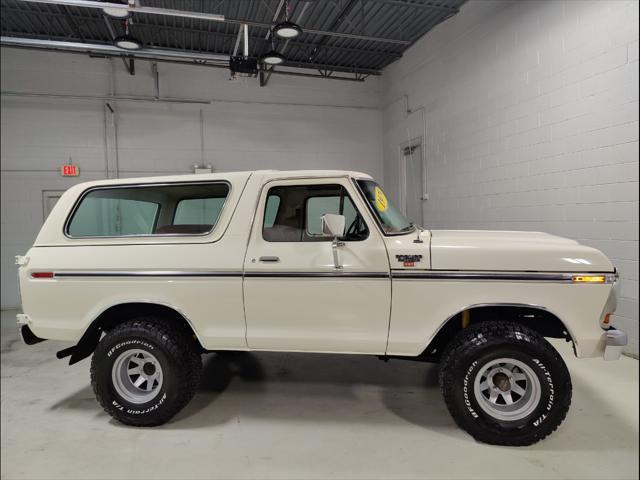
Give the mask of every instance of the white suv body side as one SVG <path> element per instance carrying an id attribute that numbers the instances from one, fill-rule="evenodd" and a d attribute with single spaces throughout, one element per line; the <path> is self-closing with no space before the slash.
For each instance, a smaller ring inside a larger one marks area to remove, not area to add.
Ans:
<path id="1" fill-rule="evenodd" d="M 587 272 L 614 272 L 612 264 L 598 251 L 566 239 L 535 232 L 423 231 L 417 244 L 415 234 L 384 236 L 353 183 L 353 178 L 371 178 L 358 172 L 266 172 L 199 175 L 196 181 L 226 181 L 232 187 L 214 231 L 204 236 L 160 236 L 69 239 L 63 228 L 79 196 L 89 188 L 133 184 L 130 180 L 100 181 L 77 185 L 66 192 L 53 210 L 19 272 L 24 311 L 35 335 L 44 338 L 77 342 L 93 320 L 110 307 L 123 303 L 142 302 L 166 305 L 181 313 L 190 323 L 205 350 L 287 350 L 315 352 L 362 353 L 414 356 L 420 354 L 447 320 L 462 311 L 484 305 L 521 305 L 547 310 L 562 320 L 575 344 L 578 357 L 602 356 L 607 339 L 600 327 L 605 316 L 616 309 L 614 282 L 581 286 L 562 280 L 536 281 L 533 271 L 572 274 Z M 344 265 L 339 277 L 302 277 L 298 274 L 335 274 L 331 248 L 327 243 L 273 243 L 263 240 L 261 230 L 267 191 L 270 186 L 322 184 L 328 182 L 342 185 L 351 195 L 370 230 L 367 241 L 348 243 L 340 250 Z M 194 181 L 193 175 L 136 179 L 139 185 Z M 405 267 L 395 255 L 421 255 L 414 267 Z M 56 279 L 34 279 L 29 275 L 34 271 L 53 271 Z M 478 278 L 482 272 L 514 274 L 503 278 Z M 259 261 L 261 256 L 278 256 L 277 263 Z"/>

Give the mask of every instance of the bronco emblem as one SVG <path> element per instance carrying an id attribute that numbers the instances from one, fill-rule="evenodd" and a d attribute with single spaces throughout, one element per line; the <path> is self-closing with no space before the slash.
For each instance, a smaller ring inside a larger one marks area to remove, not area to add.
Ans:
<path id="1" fill-rule="evenodd" d="M 418 255 L 396 255 L 396 257 L 399 262 L 403 262 L 403 266 L 407 267 L 411 267 L 414 266 L 415 262 L 420 262 L 422 258 L 422 255 L 416 254 Z"/>

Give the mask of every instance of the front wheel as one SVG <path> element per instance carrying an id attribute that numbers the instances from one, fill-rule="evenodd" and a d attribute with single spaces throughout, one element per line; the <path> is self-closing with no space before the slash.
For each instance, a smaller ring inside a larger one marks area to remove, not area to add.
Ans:
<path id="1" fill-rule="evenodd" d="M 560 355 L 546 340 L 535 331 L 515 323 L 491 321 L 471 326 L 458 334 L 444 353 L 441 362 L 440 383 L 447 406 L 456 423 L 478 440 L 490 444 L 516 446 L 530 445 L 544 438 L 551 433 L 562 423 L 570 406 L 572 386 L 568 370 Z"/>
<path id="2" fill-rule="evenodd" d="M 135 426 L 156 426 L 167 422 L 190 401 L 199 385 L 202 365 L 200 356 L 186 332 L 161 318 L 143 317 L 120 324 L 108 333 L 99 343 L 94 353 L 91 364 L 91 383 L 97 399 L 107 413 L 124 424 Z"/>

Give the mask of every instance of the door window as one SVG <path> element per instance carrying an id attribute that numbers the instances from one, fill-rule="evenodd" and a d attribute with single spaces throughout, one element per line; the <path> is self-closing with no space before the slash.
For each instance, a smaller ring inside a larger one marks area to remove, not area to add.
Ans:
<path id="1" fill-rule="evenodd" d="M 356 208 L 345 189 L 340 185 L 307 185 L 303 186 L 283 186 L 273 187 L 269 190 L 265 210 L 263 229 L 263 239 L 272 242 L 298 242 L 325 241 L 332 240 L 322 235 L 321 224 L 321 217 L 326 214 L 340 214 L 345 216 L 345 234 L 342 241 L 361 241 L 368 237 L 368 229 L 364 220 Z"/>

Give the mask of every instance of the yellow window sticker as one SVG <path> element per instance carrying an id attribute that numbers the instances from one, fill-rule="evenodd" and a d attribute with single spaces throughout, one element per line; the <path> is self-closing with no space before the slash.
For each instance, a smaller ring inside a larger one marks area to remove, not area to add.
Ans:
<path id="1" fill-rule="evenodd" d="M 380 188 L 376 186 L 375 189 L 375 196 L 376 208 L 381 212 L 387 211 L 386 210 L 388 206 L 388 201 L 384 193 L 383 192 Z"/>

